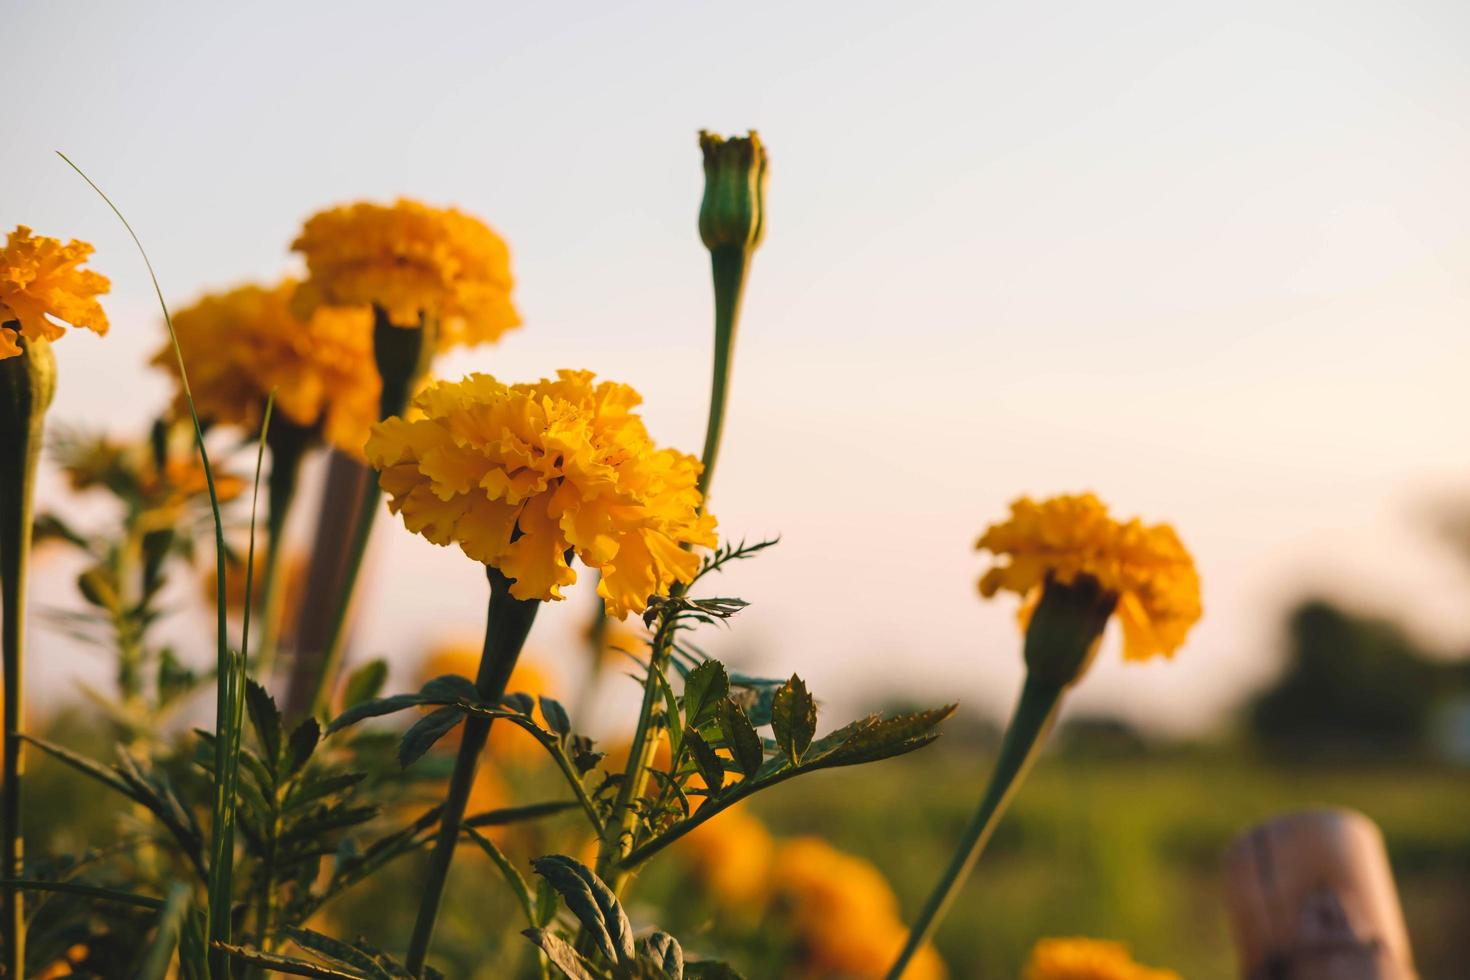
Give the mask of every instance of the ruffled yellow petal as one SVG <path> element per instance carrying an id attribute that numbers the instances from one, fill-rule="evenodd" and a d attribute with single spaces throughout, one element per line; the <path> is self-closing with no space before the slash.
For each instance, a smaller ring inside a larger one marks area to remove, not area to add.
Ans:
<path id="1" fill-rule="evenodd" d="M 55 340 L 65 334 L 65 328 L 53 320 L 89 329 L 100 335 L 106 334 L 109 328 L 107 317 L 96 297 L 109 291 L 109 281 L 100 274 L 80 267 L 94 251 L 90 244 L 75 240 L 65 244 L 56 239 L 33 235 L 30 228 L 19 225 L 7 238 L 4 248 L 0 250 L 0 325 L 0 359 L 17 356 L 23 352 L 16 338 Z"/>
<path id="2" fill-rule="evenodd" d="M 369 427 L 377 420 L 381 384 L 373 357 L 370 312 L 364 308 L 348 309 L 322 308 L 303 320 L 292 312 L 290 301 L 297 284 L 289 280 L 270 287 L 249 285 L 207 296 L 174 315 L 174 326 L 201 418 L 258 432 L 267 398 L 275 390 L 277 415 L 302 428 L 316 430 L 329 444 L 360 459 Z M 154 356 L 153 364 L 177 377 L 177 360 L 170 344 L 164 344 Z M 176 398 L 176 411 L 185 411 L 182 390 Z"/>
<path id="3" fill-rule="evenodd" d="M 418 327 L 426 317 L 439 321 L 438 348 L 494 342 L 521 322 L 509 295 L 513 285 L 507 243 L 481 221 L 456 210 L 432 208 L 411 200 L 400 200 L 390 207 L 364 202 L 320 212 L 309 219 L 292 247 L 305 256 L 310 278 L 294 294 L 296 307 L 302 317 L 323 306 L 380 307 L 395 326 Z"/>
<path id="4" fill-rule="evenodd" d="M 1080 575 L 1090 576 L 1118 599 L 1115 613 L 1123 629 L 1125 660 L 1145 660 L 1155 656 L 1170 656 L 1184 641 L 1201 614 L 1200 584 L 1193 560 L 1173 529 L 1167 525 L 1145 526 L 1136 519 L 1122 524 L 1110 517 L 1104 504 L 1092 494 L 1056 497 L 1039 502 L 1023 497 L 1012 504 L 1010 518 L 987 529 L 977 542 L 978 549 L 992 552 L 998 560 L 979 580 L 979 591 L 987 598 L 1005 590 L 1023 596 L 1022 625 L 1048 577 L 1067 585 Z"/>
<path id="5" fill-rule="evenodd" d="M 692 457 L 654 446 L 634 408 L 641 399 L 627 386 L 597 381 L 590 372 L 563 371 L 554 379 L 509 387 L 486 375 L 472 375 L 459 382 L 431 384 L 413 399 L 414 422 L 393 417 L 374 427 L 365 449 L 394 512 L 401 514 L 408 528 L 439 544 L 456 543 L 471 559 L 496 567 L 512 580 L 512 594 L 521 599 L 557 600 L 576 577 L 568 553 L 603 571 L 599 590 L 613 616 L 643 612 L 650 598 L 692 579 L 700 564 L 690 547 L 715 544 L 715 519 L 700 512 L 699 462 Z"/>

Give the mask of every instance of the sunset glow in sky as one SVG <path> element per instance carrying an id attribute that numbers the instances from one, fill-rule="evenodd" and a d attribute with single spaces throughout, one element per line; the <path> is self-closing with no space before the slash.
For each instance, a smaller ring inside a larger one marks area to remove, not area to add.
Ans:
<path id="1" fill-rule="evenodd" d="M 166 379 L 144 365 L 164 334 L 144 269 L 114 217 L 51 151 L 62 148 L 114 197 L 146 241 L 170 302 L 297 268 L 287 249 L 303 217 L 330 203 L 406 195 L 479 214 L 511 241 L 523 327 L 498 347 L 458 354 L 437 365 L 442 377 L 480 369 L 514 381 L 581 366 L 638 387 L 655 437 L 696 453 L 703 434 L 711 339 L 707 259 L 694 226 L 701 185 L 696 130 L 759 131 L 772 152 L 768 234 L 753 266 L 713 507 L 728 537 L 783 535 L 781 546 L 718 583 L 754 605 L 708 645 L 750 671 L 803 674 L 822 697 L 871 706 L 890 694 L 955 700 L 996 712 L 1009 702 L 1021 669 L 1012 601 L 980 602 L 973 539 L 1016 495 L 1095 490 L 1120 514 L 1173 522 L 1196 555 L 1205 586 L 1206 617 L 1174 664 L 1120 665 L 1111 642 L 1076 702 L 1183 730 L 1213 721 L 1272 671 L 1284 608 L 1316 589 L 1402 617 L 1430 642 L 1470 647 L 1470 579 L 1434 538 L 1424 511 L 1446 495 L 1470 494 L 1470 7 L 1457 3 L 1150 3 L 828 3 L 792 13 L 789 4 L 392 4 L 98 5 L 64 18 L 49 4 L 16 5 L 8 15 L 0 88 L 10 94 L 0 156 L 0 225 L 96 243 L 93 267 L 112 278 L 110 337 L 71 333 L 57 349 L 62 381 L 51 419 L 136 434 L 167 400 Z M 481 629 L 485 580 L 458 552 L 435 548 L 386 518 L 379 525 L 356 656 L 385 652 L 407 667 L 428 640 Z M 94 664 L 51 633 L 36 632 L 33 679 L 55 692 Z M 531 645 L 555 656 L 587 611 L 589 595 L 575 596 L 538 623 Z M 73 568 L 57 561 L 36 572 L 37 603 L 70 603 Z M 208 651 L 208 624 L 197 610 L 170 627 Z M 41 487 L 45 504 L 62 492 L 53 472 Z"/>

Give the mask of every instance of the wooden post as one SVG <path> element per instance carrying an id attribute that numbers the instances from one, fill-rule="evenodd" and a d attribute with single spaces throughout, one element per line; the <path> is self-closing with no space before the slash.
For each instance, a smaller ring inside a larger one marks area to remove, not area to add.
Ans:
<path id="1" fill-rule="evenodd" d="M 1225 896 L 1243 980 L 1412 980 L 1416 979 L 1409 942 L 1382 835 L 1375 824 L 1362 814 L 1346 809 L 1320 809 L 1282 816 L 1248 830 L 1231 844 L 1224 858 Z"/>
<path id="2" fill-rule="evenodd" d="M 290 720 L 300 719 L 309 711 L 314 679 L 323 668 L 334 611 L 331 604 L 343 587 L 353 530 L 356 526 L 363 485 L 375 476 L 367 466 L 334 449 L 329 455 L 315 540 L 309 561 L 305 584 L 296 620 L 295 632 L 289 644 L 294 653 L 285 701 L 285 714 Z"/>

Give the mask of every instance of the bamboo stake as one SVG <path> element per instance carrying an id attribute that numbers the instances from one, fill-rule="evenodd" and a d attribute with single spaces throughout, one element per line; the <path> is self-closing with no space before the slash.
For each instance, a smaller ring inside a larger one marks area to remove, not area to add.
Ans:
<path id="1" fill-rule="evenodd" d="M 334 449 L 329 455 L 315 540 L 309 561 L 304 590 L 290 647 L 295 651 L 287 690 L 285 714 L 292 719 L 304 717 L 310 710 L 317 675 L 326 668 L 327 646 L 331 638 L 334 599 L 341 593 L 348 570 L 351 538 L 357 523 L 364 486 L 374 475 L 365 465 Z"/>
<path id="2" fill-rule="evenodd" d="M 1416 980 L 1411 950 L 1382 835 L 1376 825 L 1363 814 L 1344 809 L 1321 809 L 1281 816 L 1248 830 L 1232 843 L 1224 858 L 1225 895 L 1242 978 L 1249 980 Z"/>

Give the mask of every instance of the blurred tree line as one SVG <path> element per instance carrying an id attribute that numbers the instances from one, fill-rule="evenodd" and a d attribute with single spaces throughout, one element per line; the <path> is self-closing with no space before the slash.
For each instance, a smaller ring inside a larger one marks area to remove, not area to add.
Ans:
<path id="1" fill-rule="evenodd" d="M 1288 660 L 1275 683 L 1258 693 L 1248 704 L 1249 728 L 1260 741 L 1280 750 L 1304 752 L 1402 753 L 1436 750 L 1459 757 L 1470 750 L 1464 740 L 1470 720 L 1470 660 L 1448 661 L 1421 647 L 1399 624 L 1380 618 L 1357 614 L 1320 598 L 1301 602 L 1288 617 Z"/>

